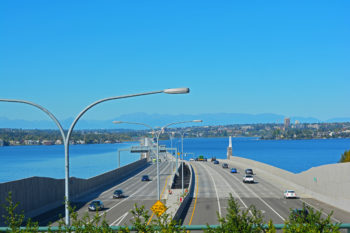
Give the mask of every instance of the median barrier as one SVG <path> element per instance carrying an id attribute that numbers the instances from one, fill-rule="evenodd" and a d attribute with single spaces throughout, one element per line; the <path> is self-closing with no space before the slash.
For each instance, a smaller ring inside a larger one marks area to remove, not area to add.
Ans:
<path id="1" fill-rule="evenodd" d="M 184 192 L 185 196 L 184 195 L 183 199 L 174 215 L 173 219 L 177 221 L 179 221 L 182 217 L 186 209 L 188 209 L 189 206 L 193 197 L 195 181 L 194 183 L 194 172 L 192 167 L 191 164 L 186 162 L 187 165 L 190 169 L 190 182 L 188 188 L 188 192 Z"/>

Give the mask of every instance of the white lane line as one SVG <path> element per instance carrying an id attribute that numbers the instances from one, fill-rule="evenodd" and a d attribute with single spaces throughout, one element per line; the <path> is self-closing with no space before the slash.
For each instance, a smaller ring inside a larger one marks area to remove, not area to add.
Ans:
<path id="1" fill-rule="evenodd" d="M 250 188 L 246 185 L 243 185 L 245 188 L 253 194 L 262 202 L 269 208 L 279 217 L 284 221 L 285 221 L 285 218 L 284 218 L 275 210 L 267 203 L 260 197 Z M 239 182 L 241 181 L 236 177 L 234 175 L 233 178 L 237 180 Z"/>
<path id="2" fill-rule="evenodd" d="M 124 219 L 128 214 L 130 212 L 126 212 L 125 214 L 121 216 L 115 221 L 110 225 L 114 226 L 118 226 Z"/>
<path id="3" fill-rule="evenodd" d="M 107 190 L 100 194 L 102 195 L 99 196 L 103 196 L 112 190 L 121 185 L 122 185 L 128 181 L 131 181 L 133 179 L 137 179 L 134 177 L 138 177 L 134 175 L 135 176 L 130 177 L 121 183 Z M 153 165 L 150 166 L 140 172 L 140 174 L 144 173 L 142 172 L 149 173 L 145 171 L 150 170 Z"/>
<path id="4" fill-rule="evenodd" d="M 216 185 L 214 180 L 213 177 L 210 172 L 208 173 L 211 178 L 214 185 L 215 190 L 218 204 L 219 214 L 220 218 L 222 216 L 220 202 L 218 193 Z"/>
<path id="5" fill-rule="evenodd" d="M 317 208 L 313 205 L 312 205 L 304 200 L 303 198 L 302 201 L 303 202 L 308 205 L 312 207 L 314 209 L 322 213 L 323 215 L 328 216 L 326 213 Z M 342 222 L 338 220 L 332 216 L 331 215 L 331 219 L 332 219 L 337 222 L 340 223 Z"/>
<path id="6" fill-rule="evenodd" d="M 111 207 L 107 210 L 100 213 L 99 216 L 103 215 L 103 214 L 107 213 L 122 203 L 126 201 L 132 197 L 136 195 L 135 194 L 142 190 L 148 185 L 155 181 L 156 181 L 156 179 L 152 179 L 152 181 L 148 182 L 147 183 L 143 185 L 132 194 L 123 200 L 119 202 L 113 206 Z M 166 165 L 160 172 L 162 173 L 166 170 L 168 170 Z"/>
<path id="7" fill-rule="evenodd" d="M 232 186 L 232 185 L 229 184 L 223 175 L 219 174 L 219 172 L 218 172 L 213 168 L 209 166 L 207 167 L 209 167 L 214 171 L 220 176 L 224 179 L 223 180 L 227 186 L 231 189 L 235 196 L 237 196 L 240 201 L 244 206 L 245 208 L 249 208 L 248 207 L 245 203 L 235 191 Z"/>

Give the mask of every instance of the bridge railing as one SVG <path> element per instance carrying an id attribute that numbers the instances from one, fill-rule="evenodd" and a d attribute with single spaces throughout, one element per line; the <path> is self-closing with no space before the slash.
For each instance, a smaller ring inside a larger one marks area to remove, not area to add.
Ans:
<path id="1" fill-rule="evenodd" d="M 218 225 L 208 225 L 210 226 L 204 225 L 180 225 L 179 228 L 192 231 L 200 231 L 205 230 L 211 228 L 217 228 L 220 226 Z M 38 232 L 48 232 L 48 231 L 52 232 L 56 232 L 61 231 L 66 229 L 63 227 L 39 227 Z M 340 229 L 346 229 L 348 233 L 350 233 L 350 223 L 342 223 L 344 224 L 340 224 Z M 116 231 L 127 228 L 126 227 L 126 226 L 110 226 L 110 230 Z M 6 227 L 0 227 L 0 232 L 10 232 L 12 228 Z M 278 229 L 283 229 L 285 225 L 283 224 L 274 224 L 275 228 Z M 130 231 L 134 231 L 138 229 L 134 226 L 128 226 L 127 227 Z M 25 231 L 25 227 L 21 227 L 20 229 Z M 75 230 L 75 228 L 71 226 L 70 230 Z M 264 225 L 264 228 L 268 228 L 268 225 Z"/>

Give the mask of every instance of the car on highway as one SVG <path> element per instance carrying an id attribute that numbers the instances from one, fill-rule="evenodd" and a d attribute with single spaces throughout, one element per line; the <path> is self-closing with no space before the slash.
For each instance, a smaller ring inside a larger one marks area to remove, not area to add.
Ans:
<path id="1" fill-rule="evenodd" d="M 194 159 L 192 158 L 188 161 L 194 161 Z"/>
<path id="2" fill-rule="evenodd" d="M 254 183 L 254 179 L 252 175 L 245 175 L 243 178 L 243 182 L 246 183 Z"/>
<path id="3" fill-rule="evenodd" d="M 212 157 L 211 160 L 211 162 L 216 161 L 216 157 Z"/>
<path id="4" fill-rule="evenodd" d="M 120 189 L 118 189 L 114 191 L 113 196 L 114 199 L 120 198 L 124 198 L 125 197 L 122 190 Z"/>
<path id="5" fill-rule="evenodd" d="M 212 163 L 215 164 L 219 164 L 219 162 L 220 161 L 216 160 Z"/>
<path id="6" fill-rule="evenodd" d="M 297 198 L 296 194 L 294 190 L 285 190 L 284 193 L 284 198 L 288 199 L 289 198 Z"/>
<path id="7" fill-rule="evenodd" d="M 235 168 L 231 168 L 230 172 L 233 173 L 237 173 L 237 169 Z"/>
<path id="8" fill-rule="evenodd" d="M 90 211 L 95 211 L 102 210 L 104 209 L 104 205 L 102 201 L 98 200 L 95 200 L 93 201 L 89 204 L 88 209 Z"/>
<path id="9" fill-rule="evenodd" d="M 249 168 L 245 170 L 245 174 L 249 175 L 247 174 L 252 175 L 254 174 L 252 169 Z"/>
<path id="10" fill-rule="evenodd" d="M 141 179 L 141 181 L 150 181 L 150 179 L 148 175 L 143 175 Z"/>
<path id="11" fill-rule="evenodd" d="M 223 163 L 222 166 L 222 168 L 228 168 L 228 164 L 227 163 Z"/>

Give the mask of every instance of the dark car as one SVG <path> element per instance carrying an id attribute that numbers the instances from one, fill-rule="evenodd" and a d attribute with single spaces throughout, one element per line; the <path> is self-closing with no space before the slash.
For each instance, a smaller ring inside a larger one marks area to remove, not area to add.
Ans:
<path id="1" fill-rule="evenodd" d="M 216 160 L 212 163 L 217 164 L 219 164 L 219 162 L 220 161 Z"/>
<path id="2" fill-rule="evenodd" d="M 141 181 L 150 181 L 150 179 L 148 175 L 143 175 L 141 179 Z"/>
<path id="3" fill-rule="evenodd" d="M 291 215 L 291 219 L 298 222 L 303 223 L 308 222 L 307 216 L 308 218 L 309 213 L 307 209 L 293 209 Z"/>
<path id="4" fill-rule="evenodd" d="M 95 211 L 102 210 L 104 209 L 104 205 L 102 201 L 98 200 L 94 200 L 96 201 L 92 201 L 89 205 L 88 210 L 91 211 Z"/>
<path id="5" fill-rule="evenodd" d="M 212 157 L 211 160 L 211 162 L 216 161 L 216 157 Z"/>
<path id="6" fill-rule="evenodd" d="M 228 164 L 227 163 L 223 163 L 222 166 L 222 168 L 228 168 Z"/>
<path id="7" fill-rule="evenodd" d="M 207 158 L 204 158 L 203 161 L 207 162 Z"/>
<path id="8" fill-rule="evenodd" d="M 253 175 L 254 174 L 252 169 L 246 169 L 245 172 L 245 174 Z"/>
<path id="9" fill-rule="evenodd" d="M 113 198 L 124 198 L 125 197 L 122 190 L 120 189 L 116 190 L 115 190 L 113 194 Z"/>
<path id="10" fill-rule="evenodd" d="M 237 169 L 235 168 L 231 168 L 231 171 L 229 172 L 233 173 L 237 173 Z"/>

